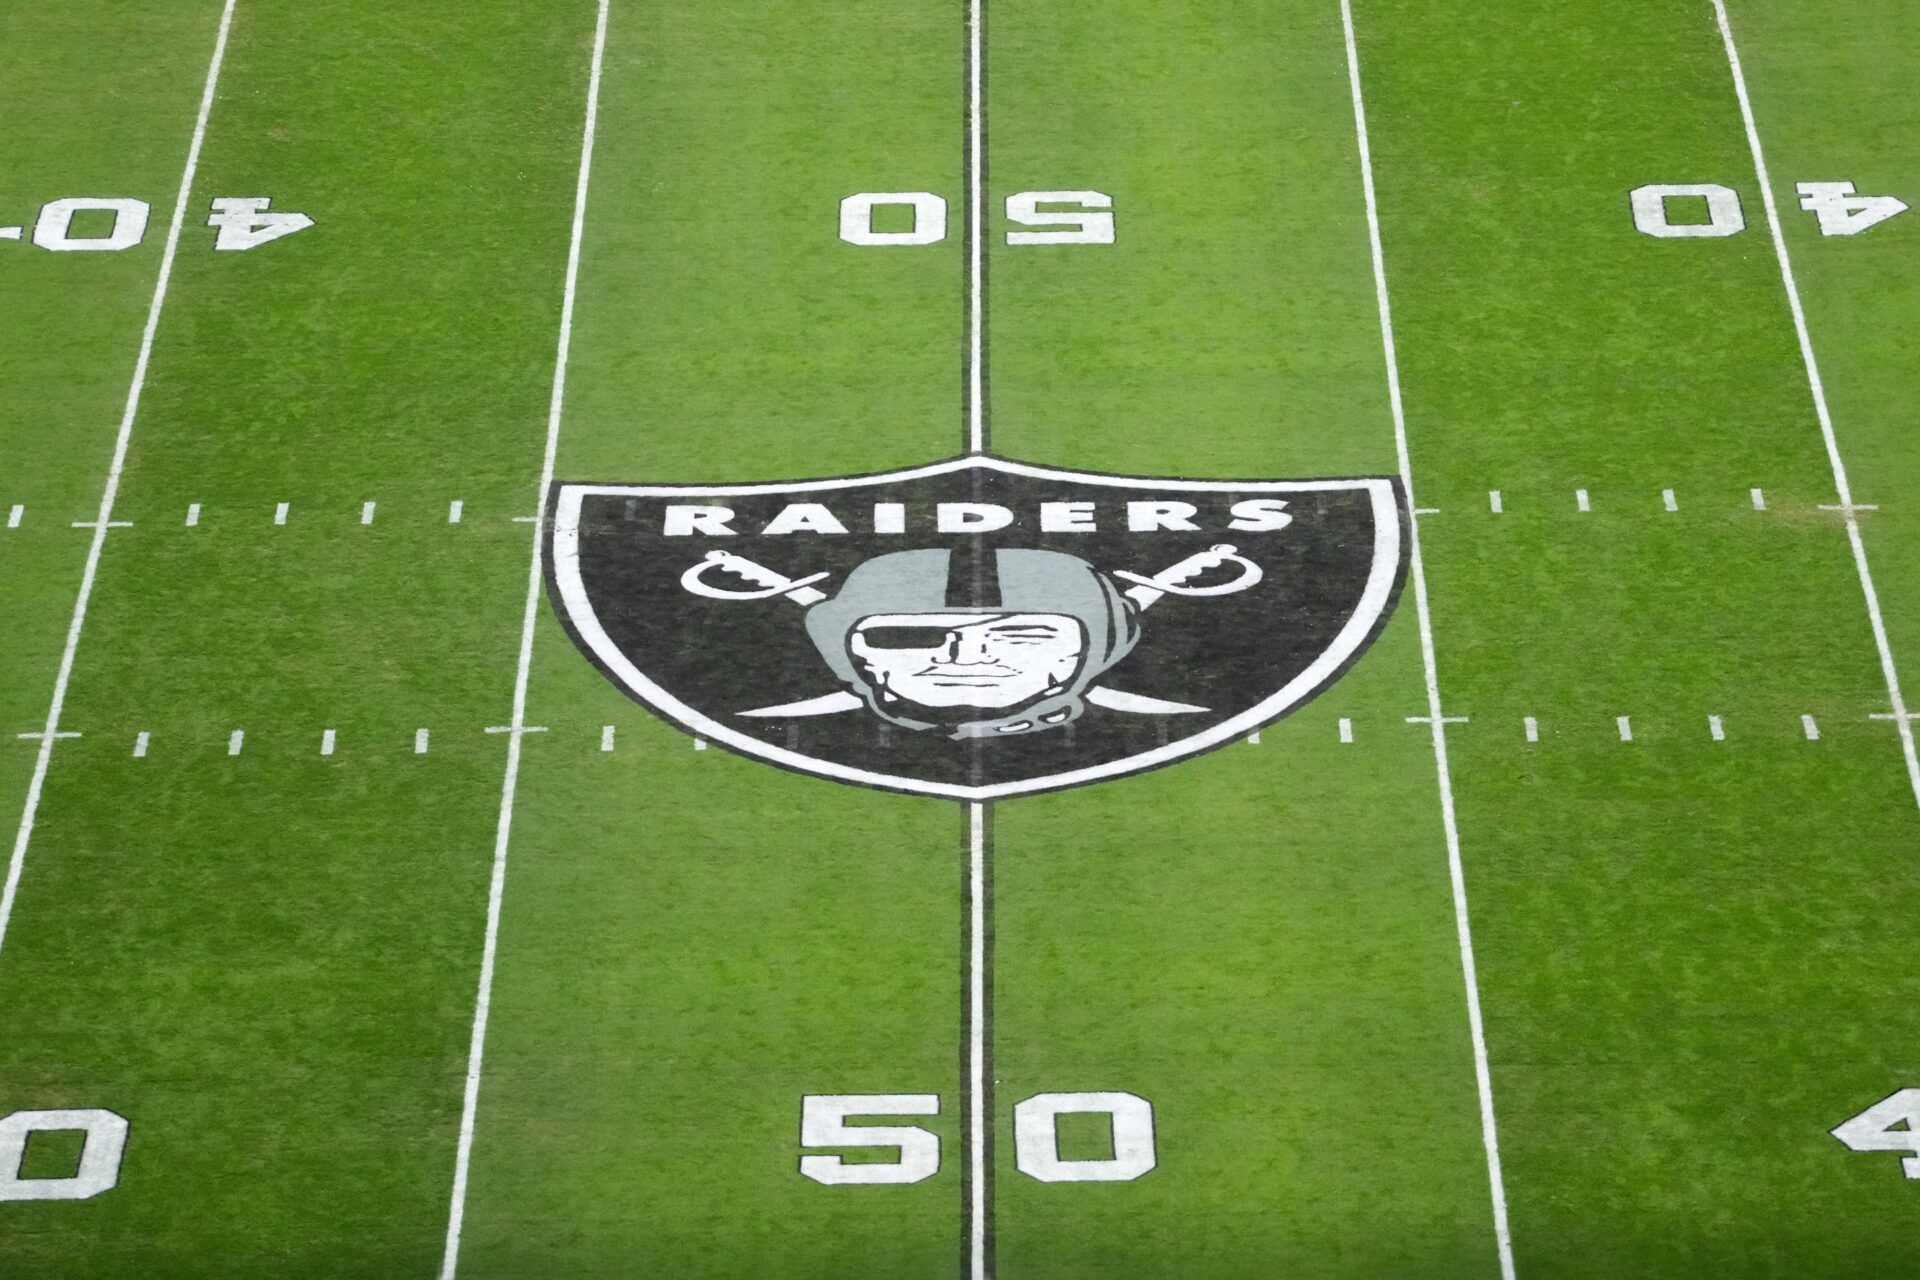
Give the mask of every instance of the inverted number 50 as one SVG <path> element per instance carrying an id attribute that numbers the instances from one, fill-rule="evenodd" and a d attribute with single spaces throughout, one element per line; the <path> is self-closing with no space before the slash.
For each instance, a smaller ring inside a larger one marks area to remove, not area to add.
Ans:
<path id="1" fill-rule="evenodd" d="M 1006 218 L 1016 226 L 1033 229 L 1006 232 L 1006 242 L 1015 245 L 1113 244 L 1116 239 L 1112 197 L 1095 190 L 1019 192 L 1006 198 Z M 899 246 L 936 244 L 946 238 L 948 226 L 947 200 L 932 192 L 863 192 L 846 197 L 839 206 L 839 235 L 845 242 L 860 246 Z M 903 229 L 881 231 L 874 228 L 876 211 L 885 208 L 909 211 L 893 220 L 911 224 Z"/>

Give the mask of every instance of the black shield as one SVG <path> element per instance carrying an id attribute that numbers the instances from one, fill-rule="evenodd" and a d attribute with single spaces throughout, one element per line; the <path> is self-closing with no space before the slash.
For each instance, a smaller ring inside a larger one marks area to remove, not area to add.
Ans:
<path id="1" fill-rule="evenodd" d="M 559 615 L 582 650 L 614 683 L 659 715 L 712 742 L 787 768 L 863 785 L 970 800 L 1025 794 L 1124 776 L 1228 743 L 1306 703 L 1353 664 L 1383 627 L 1402 585 L 1407 527 L 1397 480 L 1193 481 L 1088 474 L 972 456 L 900 472 L 790 483 L 704 486 L 556 483 L 549 499 L 548 587 Z"/>

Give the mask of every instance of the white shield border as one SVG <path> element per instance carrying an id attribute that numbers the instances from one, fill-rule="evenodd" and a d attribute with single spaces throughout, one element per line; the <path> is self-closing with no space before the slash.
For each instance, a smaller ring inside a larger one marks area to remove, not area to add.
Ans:
<path id="1" fill-rule="evenodd" d="M 858 476 L 780 483 L 732 485 L 623 485 L 555 482 L 550 523 L 549 586 L 570 629 L 603 672 L 649 709 L 688 732 L 737 752 L 797 772 L 881 789 L 967 801 L 983 801 L 1079 786 L 1158 768 L 1234 741 L 1289 713 L 1336 679 L 1374 637 L 1396 593 L 1403 547 L 1402 512 L 1394 479 L 1386 477 L 1284 481 L 1196 480 L 1123 476 L 1047 468 L 974 454 L 916 468 Z M 1247 710 L 1200 733 L 1100 765 L 981 787 L 936 783 L 847 766 L 779 747 L 735 730 L 685 704 L 654 683 L 608 637 L 583 587 L 579 563 L 579 525 L 582 502 L 587 496 L 720 497 L 851 490 L 975 468 L 1118 489 L 1260 493 L 1367 490 L 1372 498 L 1376 535 L 1372 563 L 1360 603 L 1327 649 L 1278 691 Z"/>

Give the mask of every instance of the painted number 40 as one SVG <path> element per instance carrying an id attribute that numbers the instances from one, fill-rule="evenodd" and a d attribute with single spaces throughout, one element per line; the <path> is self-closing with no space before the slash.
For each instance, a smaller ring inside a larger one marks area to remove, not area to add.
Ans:
<path id="1" fill-rule="evenodd" d="M 1832 1130 L 1832 1135 L 1850 1149 L 1857 1152 L 1907 1152 L 1901 1163 L 1906 1179 L 1920 1180 L 1920 1088 L 1905 1088 L 1887 1097 Z"/>

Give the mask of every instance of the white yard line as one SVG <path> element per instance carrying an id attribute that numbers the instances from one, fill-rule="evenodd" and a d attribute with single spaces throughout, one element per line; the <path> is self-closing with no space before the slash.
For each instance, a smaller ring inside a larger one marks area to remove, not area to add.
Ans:
<path id="1" fill-rule="evenodd" d="M 112 516 L 149 367 L 156 332 L 167 297 L 171 275 L 224 58 L 236 0 L 225 0 L 154 288 L 97 513 L 81 579 L 7 873 L 4 889 L 0 889 L 0 948 L 4 943 L 55 744 L 59 739 L 61 718 L 77 651 L 108 532 L 116 526 Z"/>
<path id="2" fill-rule="evenodd" d="M 970 0 L 968 27 L 968 169 L 969 235 L 967 244 L 969 289 L 969 363 L 968 367 L 969 449 L 973 454 L 986 451 L 984 388 L 984 177 L 983 64 L 982 53 L 984 0 Z"/>
<path id="3" fill-rule="evenodd" d="M 1920 755 L 1905 704 L 1866 553 L 1846 468 L 1842 459 L 1824 387 L 1782 227 L 1746 81 L 1724 0 L 1711 0 L 1731 73 L 1750 151 L 1819 426 L 1825 447 L 1877 650 L 1894 723 L 1899 735 L 1909 780 L 1916 802 L 1920 804 Z M 1760 507 L 1759 490 L 1754 491 L 1755 506 Z"/>
<path id="4" fill-rule="evenodd" d="M 472 1029 L 448 1225 L 440 1274 L 443 1280 L 451 1280 L 457 1271 L 495 965 L 511 828 L 523 738 L 526 731 L 525 711 L 544 557 L 544 524 L 535 520 L 521 634 L 489 892 L 483 950 Z M 608 23 L 610 0 L 600 0 L 593 44 L 583 134 L 545 446 L 535 508 L 544 511 L 555 468 L 560 432 Z"/>
<path id="5" fill-rule="evenodd" d="M 1439 795 L 1474 1059 L 1498 1260 L 1503 1280 L 1514 1280 L 1514 1268 L 1492 1090 L 1468 906 L 1435 655 L 1429 600 L 1422 559 L 1419 520 L 1410 520 L 1410 567 L 1415 597 Z M 1350 0 L 1340 2 L 1376 294 L 1399 468 L 1409 507 L 1415 506 L 1410 460 L 1356 40 Z"/>
<path id="6" fill-rule="evenodd" d="M 987 1166 L 987 1133 L 993 1118 L 986 1114 L 987 1078 L 985 1027 L 987 1006 L 986 977 L 986 858 L 985 803 L 975 802 L 967 805 L 969 828 L 969 973 L 968 1002 L 970 1031 L 968 1088 L 969 1098 L 968 1168 L 971 1185 L 969 1235 L 970 1280 L 990 1280 L 987 1253 L 987 1224 L 989 1217 Z"/>

